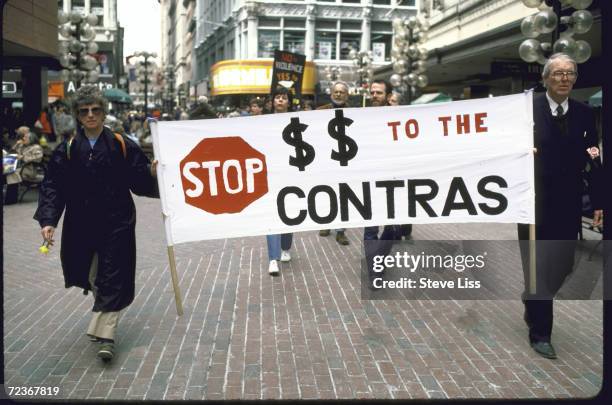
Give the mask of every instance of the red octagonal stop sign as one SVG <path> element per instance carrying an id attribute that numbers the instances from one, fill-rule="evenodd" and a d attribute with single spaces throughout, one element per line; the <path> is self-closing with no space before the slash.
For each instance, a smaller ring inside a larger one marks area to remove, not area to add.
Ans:
<path id="1" fill-rule="evenodd" d="M 265 156 L 251 146 L 240 137 L 205 138 L 180 162 L 181 180 L 186 203 L 213 214 L 230 213 L 238 213 L 268 192 L 267 172 Z"/>

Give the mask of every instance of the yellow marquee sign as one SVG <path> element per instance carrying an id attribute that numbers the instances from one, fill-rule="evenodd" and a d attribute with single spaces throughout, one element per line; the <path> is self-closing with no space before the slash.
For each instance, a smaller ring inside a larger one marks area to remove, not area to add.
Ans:
<path id="1" fill-rule="evenodd" d="M 269 93 L 272 80 L 272 59 L 260 59 L 258 60 L 227 60 L 216 63 L 211 68 L 211 96 L 237 94 L 264 94 Z M 302 94 L 315 94 L 315 66 L 313 62 L 306 62 L 304 76 L 302 86 Z"/>

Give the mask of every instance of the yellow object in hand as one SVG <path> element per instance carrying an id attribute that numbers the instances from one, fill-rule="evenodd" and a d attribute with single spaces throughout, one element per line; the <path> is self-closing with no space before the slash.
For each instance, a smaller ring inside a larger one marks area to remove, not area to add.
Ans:
<path id="1" fill-rule="evenodd" d="M 48 243 L 46 240 L 39 248 L 39 252 L 43 254 L 48 254 L 49 252 Z"/>

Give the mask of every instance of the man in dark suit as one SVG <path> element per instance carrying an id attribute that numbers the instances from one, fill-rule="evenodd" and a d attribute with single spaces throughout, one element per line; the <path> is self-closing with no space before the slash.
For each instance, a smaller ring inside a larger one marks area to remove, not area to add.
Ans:
<path id="1" fill-rule="evenodd" d="M 581 225 L 581 206 L 583 190 L 583 172 L 588 163 L 591 170 L 591 198 L 595 208 L 600 208 L 600 162 L 594 114 L 590 107 L 569 97 L 578 74 L 576 62 L 567 55 L 558 53 L 551 56 L 544 66 L 542 77 L 547 93 L 535 95 L 533 105 L 535 157 L 534 155 L 536 196 L 535 207 L 536 231 L 536 284 L 535 294 L 530 293 L 529 274 L 529 224 L 519 224 L 518 229 L 525 282 L 525 291 L 522 298 L 525 305 L 524 319 L 528 326 L 530 344 L 537 353 L 544 357 L 554 359 L 556 354 L 551 342 L 553 318 L 553 298 L 573 268 L 576 241 Z M 603 212 L 599 209 L 595 209 L 593 225 L 602 225 Z"/>

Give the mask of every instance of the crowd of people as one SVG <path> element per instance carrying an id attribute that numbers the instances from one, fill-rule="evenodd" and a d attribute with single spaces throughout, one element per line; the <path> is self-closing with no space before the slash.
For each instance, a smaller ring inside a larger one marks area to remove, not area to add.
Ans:
<path id="1" fill-rule="evenodd" d="M 39 223 L 45 243 L 52 246 L 56 227 L 63 213 L 62 264 L 66 287 L 75 286 L 92 292 L 94 297 L 93 314 L 87 333 L 92 341 L 99 343 L 98 357 L 109 361 L 114 355 L 114 339 L 120 312 L 133 302 L 135 290 L 135 207 L 130 193 L 157 198 L 156 161 L 151 161 L 139 146 L 149 142 L 148 122 L 142 113 L 125 112 L 115 115 L 107 110 L 108 103 L 94 86 L 85 86 L 77 91 L 71 106 L 57 104 L 45 110 L 34 130 L 42 137 L 61 141 L 50 156 L 47 173 L 42 183 L 35 218 Z M 589 164 L 596 180 L 600 161 L 594 117 L 589 107 L 569 97 L 577 76 L 577 63 L 566 55 L 556 54 L 551 56 L 544 68 L 542 78 L 547 93 L 534 96 L 534 151 L 536 187 L 536 237 L 554 242 L 537 249 L 538 293 L 529 291 L 529 256 L 525 244 L 521 246 L 526 289 L 523 298 L 530 345 L 537 353 L 546 358 L 556 358 L 556 353 L 551 343 L 553 317 L 552 304 L 555 295 L 571 270 L 581 216 L 580 206 L 582 169 Z M 188 113 L 181 110 L 160 119 L 198 119 L 282 113 L 316 108 L 311 102 L 294 104 L 292 93 L 280 86 L 267 97 L 253 97 L 246 106 L 224 115 L 202 99 Z M 375 273 L 372 268 L 374 255 L 388 255 L 395 241 L 410 235 L 411 226 L 398 224 L 383 226 L 364 227 L 363 240 L 370 287 L 374 277 L 382 277 L 384 273 Z M 290 262 L 293 234 L 267 235 L 269 275 L 279 275 L 283 262 Z M 21 125 L 16 131 L 12 151 L 23 158 L 42 159 L 42 150 L 30 128 Z M 371 107 L 390 106 L 397 102 L 390 84 L 384 80 L 374 80 L 369 87 Z M 348 107 L 348 85 L 342 81 L 332 85 L 330 103 L 317 107 L 322 110 Z M 603 225 L 601 198 L 596 192 L 591 196 L 595 210 L 593 226 Z M 350 244 L 343 229 L 336 229 L 336 241 L 341 245 Z M 519 225 L 519 240 L 525 240 L 529 229 Z M 330 229 L 322 229 L 319 234 L 323 237 L 330 235 Z M 595 180 L 593 190 L 601 189 L 601 181 Z"/>

